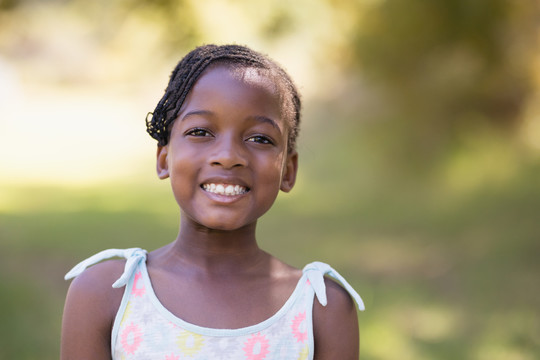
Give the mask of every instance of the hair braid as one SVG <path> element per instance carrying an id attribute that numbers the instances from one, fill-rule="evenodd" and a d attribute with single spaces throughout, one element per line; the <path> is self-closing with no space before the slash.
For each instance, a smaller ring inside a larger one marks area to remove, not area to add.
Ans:
<path id="1" fill-rule="evenodd" d="M 158 145 L 165 146 L 169 140 L 171 125 L 177 117 L 185 100 L 195 83 L 201 75 L 211 64 L 219 62 L 238 68 L 247 68 L 251 67 L 269 70 L 269 75 L 279 86 L 283 100 L 283 105 L 289 126 L 288 151 L 294 150 L 300 121 L 301 100 L 296 87 L 287 73 L 276 63 L 264 55 L 243 46 L 235 45 L 205 45 L 196 48 L 186 55 L 177 65 L 171 74 L 165 93 L 158 103 L 154 111 L 148 114 L 146 118 L 147 133 L 158 141 Z"/>

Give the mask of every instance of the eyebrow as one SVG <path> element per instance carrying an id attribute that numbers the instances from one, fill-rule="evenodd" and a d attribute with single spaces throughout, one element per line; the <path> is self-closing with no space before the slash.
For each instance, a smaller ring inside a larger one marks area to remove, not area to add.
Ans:
<path id="1" fill-rule="evenodd" d="M 180 120 L 182 121 L 186 119 L 187 117 L 195 115 L 212 115 L 214 114 L 210 111 L 206 110 L 194 110 L 184 114 Z"/>
<path id="2" fill-rule="evenodd" d="M 261 116 L 257 115 L 255 116 L 251 116 L 250 118 L 262 123 L 267 123 L 269 124 L 281 133 L 281 130 L 278 125 L 276 121 L 272 119 L 265 116 Z M 182 121 L 191 116 L 198 115 L 209 115 L 211 116 L 215 114 L 211 111 L 207 110 L 194 110 L 184 114 L 180 120 L 181 121 Z"/>
<path id="3" fill-rule="evenodd" d="M 273 119 L 263 116 L 254 116 L 253 118 L 258 121 L 263 123 L 267 123 L 269 124 L 281 133 L 281 130 L 278 125 Z"/>

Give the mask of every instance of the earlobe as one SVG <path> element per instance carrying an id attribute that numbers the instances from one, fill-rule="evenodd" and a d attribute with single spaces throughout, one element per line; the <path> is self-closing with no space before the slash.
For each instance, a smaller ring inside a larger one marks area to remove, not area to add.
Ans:
<path id="1" fill-rule="evenodd" d="M 283 192 L 287 192 L 291 191 L 294 186 L 296 179 L 298 167 L 298 155 L 296 151 L 294 151 L 287 155 L 286 162 L 284 168 L 281 185 L 280 188 Z"/>
<path id="2" fill-rule="evenodd" d="M 168 162 L 168 147 L 166 146 L 158 146 L 157 151 L 156 168 L 157 174 L 160 179 L 165 179 L 169 177 Z"/>

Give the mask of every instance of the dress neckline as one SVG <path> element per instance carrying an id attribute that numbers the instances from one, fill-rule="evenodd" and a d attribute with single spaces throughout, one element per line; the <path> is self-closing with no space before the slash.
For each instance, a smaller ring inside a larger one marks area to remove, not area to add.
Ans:
<path id="1" fill-rule="evenodd" d="M 258 332 L 267 328 L 278 321 L 281 317 L 285 315 L 300 297 L 303 288 L 308 285 L 308 281 L 305 272 L 303 272 L 293 291 L 281 308 L 271 316 L 265 320 L 256 324 L 243 327 L 230 329 L 228 328 L 214 328 L 197 325 L 184 320 L 175 315 L 164 306 L 155 294 L 145 261 L 141 261 L 139 267 L 146 290 L 145 293 L 158 312 L 168 320 L 174 324 L 182 328 L 197 334 L 211 336 L 239 336 Z M 130 283 L 132 288 L 135 284 Z"/>

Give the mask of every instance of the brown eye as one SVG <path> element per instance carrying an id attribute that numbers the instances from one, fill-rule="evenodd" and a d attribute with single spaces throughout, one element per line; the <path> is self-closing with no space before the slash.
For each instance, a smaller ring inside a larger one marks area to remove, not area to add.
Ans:
<path id="1" fill-rule="evenodd" d="M 273 144 L 273 141 L 268 137 L 260 135 L 255 135 L 257 136 L 253 136 L 247 139 L 248 142 L 253 142 L 261 144 Z"/>
<path id="2" fill-rule="evenodd" d="M 202 137 L 212 136 L 210 132 L 205 129 L 199 128 L 195 128 L 197 129 L 192 129 L 187 132 L 186 133 L 187 136 Z"/>

